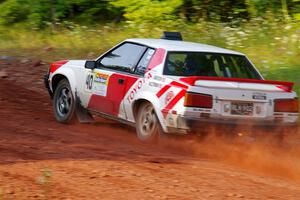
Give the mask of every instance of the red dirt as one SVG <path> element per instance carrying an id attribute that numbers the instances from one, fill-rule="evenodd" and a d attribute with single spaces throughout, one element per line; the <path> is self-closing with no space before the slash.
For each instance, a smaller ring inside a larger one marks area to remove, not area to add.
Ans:
<path id="1" fill-rule="evenodd" d="M 143 144 L 136 139 L 134 131 L 127 126 L 114 122 L 98 118 L 96 123 L 90 124 L 81 124 L 63 125 L 56 122 L 53 116 L 51 102 L 42 83 L 42 76 L 48 66 L 35 66 L 29 63 L 25 65 L 16 62 L 11 65 L 0 68 L 8 73 L 8 78 L 0 78 L 0 199 L 170 199 L 299 199 L 300 193 L 300 156 L 299 137 L 291 137 L 287 139 L 292 143 L 282 146 L 271 146 L 264 143 L 253 144 L 233 142 L 226 142 L 216 137 L 212 137 L 200 142 L 184 140 L 165 139 L 159 144 Z"/>

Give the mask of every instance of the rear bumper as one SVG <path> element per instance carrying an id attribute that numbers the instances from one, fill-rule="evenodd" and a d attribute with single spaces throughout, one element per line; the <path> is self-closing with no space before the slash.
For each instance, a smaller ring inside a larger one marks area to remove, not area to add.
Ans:
<path id="1" fill-rule="evenodd" d="M 252 127 L 272 129 L 287 127 L 295 128 L 298 127 L 298 120 L 296 120 L 288 122 L 280 118 L 268 119 L 269 120 L 263 119 L 254 119 L 248 118 L 248 119 L 226 118 L 208 118 L 210 117 L 204 118 L 205 117 L 199 118 L 184 116 L 177 116 L 177 128 L 169 128 L 169 131 L 172 132 L 184 133 L 191 132 L 198 132 L 208 127 L 215 127 L 221 130 L 222 128 L 227 127 L 240 127 L 248 129 L 246 128 Z"/>
<path id="2" fill-rule="evenodd" d="M 214 124 L 218 124 L 237 125 L 241 125 L 260 126 L 293 126 L 297 125 L 297 122 L 284 122 L 281 120 L 268 120 L 248 119 L 221 119 L 207 118 L 203 118 L 199 119 L 193 118 L 181 117 L 181 120 L 185 121 L 185 124 L 186 122 L 188 126 L 194 126 L 198 124 L 208 124 L 206 123 Z"/>

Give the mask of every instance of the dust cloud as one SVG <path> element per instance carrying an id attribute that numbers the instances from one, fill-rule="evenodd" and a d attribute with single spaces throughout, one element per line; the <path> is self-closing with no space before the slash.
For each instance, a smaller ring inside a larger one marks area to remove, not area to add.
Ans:
<path id="1" fill-rule="evenodd" d="M 221 134 L 215 130 L 212 131 L 204 137 L 195 136 L 188 139 L 179 138 L 175 138 L 164 140 L 160 143 L 160 146 L 170 149 L 175 152 L 188 154 L 192 155 L 196 158 L 204 159 L 211 159 L 231 165 L 246 170 L 254 171 L 263 175 L 270 175 L 297 181 L 300 181 L 300 135 L 298 131 L 294 131 L 291 128 L 289 131 L 281 132 L 281 134 L 277 134 L 278 130 L 272 130 L 272 133 L 266 133 L 265 130 L 255 130 L 256 135 L 260 136 L 253 137 L 249 135 L 245 135 L 237 130 L 235 134 L 224 132 Z"/>

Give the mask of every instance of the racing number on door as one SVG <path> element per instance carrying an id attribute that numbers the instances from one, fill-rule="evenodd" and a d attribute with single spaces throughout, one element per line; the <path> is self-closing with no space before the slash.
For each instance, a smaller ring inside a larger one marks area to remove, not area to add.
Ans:
<path id="1" fill-rule="evenodd" d="M 93 74 L 88 74 L 86 80 L 86 88 L 87 90 L 91 90 L 93 85 Z"/>

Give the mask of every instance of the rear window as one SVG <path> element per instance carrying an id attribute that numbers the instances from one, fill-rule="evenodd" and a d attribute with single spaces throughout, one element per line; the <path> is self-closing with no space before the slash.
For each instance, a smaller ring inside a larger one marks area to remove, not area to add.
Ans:
<path id="1" fill-rule="evenodd" d="M 247 58 L 244 56 L 229 54 L 210 53 L 200 52 L 169 52 L 167 56 L 166 63 L 164 69 L 164 75 L 181 76 L 212 76 L 219 77 L 238 78 L 261 79 L 260 75 L 256 71 Z"/>

